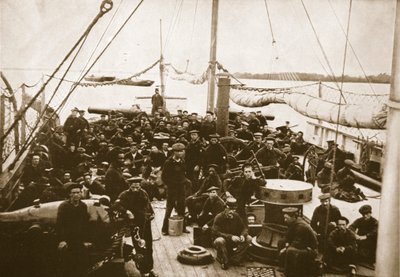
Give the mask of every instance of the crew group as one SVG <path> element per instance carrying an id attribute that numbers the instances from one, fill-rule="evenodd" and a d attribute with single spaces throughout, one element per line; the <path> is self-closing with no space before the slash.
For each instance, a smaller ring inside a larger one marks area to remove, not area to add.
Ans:
<path id="1" fill-rule="evenodd" d="M 210 229 L 213 235 L 218 259 L 224 270 L 231 264 L 239 264 L 244 260 L 251 238 L 248 234 L 249 219 L 246 214 L 245 208 L 252 198 L 260 196 L 260 187 L 265 185 L 265 179 L 255 175 L 255 168 L 262 171 L 266 178 L 283 178 L 304 180 L 303 168 L 296 154 L 303 154 L 307 146 L 302 137 L 302 132 L 295 133 L 290 130 L 289 122 L 273 131 L 268 127 L 267 122 L 260 112 L 247 114 L 238 113 L 229 126 L 228 137 L 222 138 L 216 133 L 215 115 L 208 111 L 204 118 L 196 113 L 189 114 L 185 111 L 178 111 L 177 115 L 171 116 L 159 106 L 150 117 L 143 113 L 126 115 L 117 113 L 102 115 L 100 120 L 89 124 L 82 110 L 73 109 L 63 127 L 45 131 L 38 138 L 32 153 L 31 163 L 27 164 L 23 173 L 21 191 L 14 208 L 29 206 L 38 197 L 43 203 L 68 198 L 59 208 L 57 223 L 57 231 L 60 236 L 59 249 L 79 247 L 88 239 L 84 226 L 89 219 L 84 211 L 86 206 L 80 199 L 92 195 L 108 195 L 110 204 L 133 215 L 134 224 L 144 231 L 142 235 L 147 245 L 143 266 L 139 267 L 143 276 L 157 276 L 153 269 L 151 226 L 150 222 L 154 215 L 150 202 L 155 199 L 166 199 L 166 210 L 161 233 L 168 235 L 168 220 L 174 208 L 178 214 L 184 218 L 184 232 L 189 232 L 186 225 L 196 223 L 205 230 Z M 363 216 L 347 228 L 348 222 L 330 202 L 330 194 L 324 194 L 320 197 L 322 205 L 316 208 L 310 225 L 302 219 L 295 208 L 284 209 L 285 221 L 289 226 L 286 241 L 282 243 L 281 258 L 287 276 L 310 276 L 308 264 L 317 257 L 317 252 L 324 253 L 324 261 L 331 266 L 353 269 L 359 255 L 370 263 L 374 262 L 377 222 L 371 215 L 371 207 L 365 206 L 359 211 Z M 329 161 L 334 164 L 343 162 L 341 155 L 336 155 L 336 160 Z M 328 149 L 323 158 L 329 159 L 332 149 Z M 318 184 L 322 183 L 321 174 L 317 174 Z"/>

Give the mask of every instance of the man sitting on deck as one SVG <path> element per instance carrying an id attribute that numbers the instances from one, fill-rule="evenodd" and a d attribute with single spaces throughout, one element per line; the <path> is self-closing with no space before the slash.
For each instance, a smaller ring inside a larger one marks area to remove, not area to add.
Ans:
<path id="1" fill-rule="evenodd" d="M 212 232 L 215 238 L 214 245 L 217 251 L 217 259 L 221 264 L 222 269 L 227 269 L 229 263 L 234 264 L 239 264 L 243 259 L 252 239 L 248 234 L 248 230 L 241 218 L 235 211 L 237 206 L 236 200 L 233 198 L 228 198 L 226 202 L 226 206 L 225 210 L 216 216 L 212 228 Z"/>
<path id="2" fill-rule="evenodd" d="M 285 247 L 280 252 L 280 260 L 284 267 L 284 272 L 286 277 L 308 277 L 313 276 L 314 266 L 314 261 L 317 255 L 317 239 L 311 227 L 300 217 L 298 217 L 298 208 L 292 207 L 287 207 L 282 210 L 284 216 L 284 220 L 288 227 L 285 239 Z"/>
<path id="3" fill-rule="evenodd" d="M 371 216 L 372 212 L 372 207 L 369 205 L 363 205 L 359 210 L 362 217 L 357 219 L 350 225 L 349 229 L 353 231 L 356 235 L 357 242 L 358 246 L 358 255 L 360 261 L 364 261 L 371 265 L 375 263 L 375 257 L 377 242 L 378 221 L 373 217 Z"/>
<path id="4" fill-rule="evenodd" d="M 351 230 L 347 229 L 348 219 L 344 217 L 340 217 L 337 221 L 337 228 L 330 233 L 328 240 L 328 248 L 326 260 L 329 267 L 341 271 L 346 271 L 350 270 L 350 276 L 355 276 L 356 272 L 355 262 L 357 245 L 356 244 L 356 236 Z"/>

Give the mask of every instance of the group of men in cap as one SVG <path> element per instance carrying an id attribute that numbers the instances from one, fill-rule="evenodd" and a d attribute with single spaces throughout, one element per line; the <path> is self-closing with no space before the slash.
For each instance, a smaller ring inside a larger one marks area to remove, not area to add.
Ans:
<path id="1" fill-rule="evenodd" d="M 249 241 L 247 216 L 244 207 L 254 198 L 259 197 L 260 187 L 265 185 L 264 179 L 255 176 L 253 160 L 257 160 L 258 164 L 263 170 L 267 179 L 280 177 L 301 180 L 303 170 L 297 156 L 292 155 L 291 148 L 297 148 L 297 154 L 305 150 L 302 135 L 291 132 L 289 122 L 274 135 L 266 126 L 261 114 L 252 114 L 247 118 L 241 114 L 239 126 L 229 127 L 231 134 L 248 141 L 248 145 L 237 155 L 246 161 L 241 168 L 240 175 L 236 176 L 228 170 L 228 154 L 216 131 L 215 115 L 208 111 L 204 119 L 194 113 L 189 115 L 187 111 L 178 111 L 178 115 L 172 116 L 157 106 L 152 117 L 141 114 L 130 119 L 120 115 L 103 116 L 100 120 L 78 129 L 70 127 L 76 121 L 76 111 L 68 118 L 64 127 L 67 140 L 62 140 L 59 132 L 51 136 L 51 151 L 57 151 L 60 162 L 51 179 L 50 190 L 61 189 L 69 204 L 75 201 L 76 192 L 67 188 L 71 183 L 80 185 L 80 191 L 88 191 L 87 195 L 100 193 L 108 195 L 112 203 L 117 203 L 123 211 L 128 211 L 134 215 L 134 224 L 139 225 L 144 232 L 143 236 L 148 246 L 146 256 L 149 263 L 142 267 L 144 275 L 154 276 L 151 243 L 151 221 L 153 214 L 150 203 L 154 198 L 166 200 L 166 209 L 162 229 L 163 235 L 168 235 L 168 220 L 173 210 L 180 216 L 184 217 L 184 232 L 187 232 L 188 217 L 184 211 L 188 210 L 190 219 L 202 228 L 211 230 L 221 266 L 226 269 L 230 263 L 235 264 L 243 260 Z M 34 181 L 39 178 L 34 168 L 27 176 Z M 93 165 L 97 167 L 96 174 L 88 172 Z M 325 228 L 321 225 L 313 223 L 315 230 Z M 36 157 L 32 161 L 32 166 L 37 167 Z M 43 154 L 33 153 L 43 159 Z M 364 238 L 364 230 L 358 237 Z M 298 220 L 298 226 L 304 224 Z M 61 228 L 70 228 L 61 224 Z M 360 223 L 356 226 L 365 226 Z"/>
<path id="2" fill-rule="evenodd" d="M 349 273 L 351 277 L 356 275 L 356 264 L 362 262 L 371 265 L 375 263 L 375 254 L 377 239 L 377 234 L 378 222 L 372 215 L 372 209 L 370 205 L 364 205 L 360 207 L 359 212 L 363 216 L 355 220 L 349 227 L 349 220 L 341 214 L 338 208 L 330 203 L 331 199 L 330 194 L 323 194 L 318 197 L 322 204 L 314 209 L 310 225 L 300 217 L 298 208 L 290 207 L 283 209 L 284 219 L 288 226 L 285 240 L 281 242 L 280 259 L 281 264 L 284 268 L 285 276 L 288 277 L 316 276 L 318 272 L 318 265 L 316 262 L 317 257 L 322 256 L 323 263 L 332 271 L 336 273 Z"/>

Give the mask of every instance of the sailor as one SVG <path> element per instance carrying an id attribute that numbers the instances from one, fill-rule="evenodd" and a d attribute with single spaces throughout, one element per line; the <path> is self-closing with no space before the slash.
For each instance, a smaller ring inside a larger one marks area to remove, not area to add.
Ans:
<path id="1" fill-rule="evenodd" d="M 21 181 L 24 186 L 28 186 L 31 181 L 35 182 L 39 180 L 44 174 L 44 169 L 41 163 L 40 155 L 35 153 L 31 155 L 31 162 L 24 167 L 23 173 L 21 177 Z"/>
<path id="2" fill-rule="evenodd" d="M 133 215 L 133 222 L 134 226 L 138 226 L 140 229 L 139 233 L 146 242 L 143 261 L 139 268 L 142 276 L 157 276 L 153 269 L 153 243 L 151 225 L 151 221 L 154 217 L 154 212 L 150 202 L 150 200 L 146 192 L 141 188 L 140 183 L 143 179 L 140 177 L 133 177 L 126 180 L 129 184 L 129 188 L 121 193 L 118 198 L 119 200 L 119 205 L 125 210 L 129 210 Z"/>
<path id="3" fill-rule="evenodd" d="M 304 181 L 304 178 L 303 167 L 299 161 L 299 157 L 297 156 L 293 156 L 293 161 L 288 167 L 288 168 L 285 173 L 286 178 L 289 179 L 293 180 Z"/>
<path id="4" fill-rule="evenodd" d="M 248 129 L 249 123 L 245 121 L 242 121 L 241 124 L 241 130 L 240 128 L 237 132 L 237 136 L 236 137 L 243 140 L 251 141 L 253 140 L 253 136 L 251 132 Z"/>
<path id="5" fill-rule="evenodd" d="M 198 113 L 192 113 L 189 118 L 190 119 L 190 123 L 188 129 L 189 131 L 194 130 L 199 130 L 201 129 L 201 125 L 202 125 L 201 121 L 199 121 L 197 117 L 198 115 Z"/>
<path id="6" fill-rule="evenodd" d="M 264 147 L 259 150 L 256 154 L 256 157 L 259 163 L 263 166 L 270 166 L 269 170 L 265 172 L 265 177 L 268 179 L 278 178 L 279 166 L 278 161 L 286 158 L 286 155 L 278 149 L 273 147 L 275 140 L 271 137 L 267 137 L 265 141 L 265 143 Z"/>
<path id="7" fill-rule="evenodd" d="M 337 221 L 337 225 L 336 229 L 331 232 L 328 238 L 328 246 L 327 257 L 325 257 L 328 267 L 334 269 L 338 270 L 342 272 L 349 270 L 350 276 L 355 276 L 356 272 L 356 253 L 357 249 L 356 238 L 355 234 L 347 228 L 349 222 L 347 218 L 340 216 Z"/>
<path id="8" fill-rule="evenodd" d="M 258 118 L 257 117 L 255 112 L 250 112 L 249 116 L 249 120 L 248 121 L 249 125 L 248 127 L 249 131 L 253 133 L 253 134 L 260 131 L 260 122 Z"/>
<path id="9" fill-rule="evenodd" d="M 254 141 L 250 142 L 241 152 L 236 155 L 236 158 L 239 159 L 247 159 L 251 157 L 252 157 L 252 155 L 251 151 L 254 151 L 252 152 L 256 153 L 264 146 L 263 141 L 263 135 L 261 132 L 258 132 L 254 133 Z"/>
<path id="10" fill-rule="evenodd" d="M 228 198 L 233 197 L 238 200 L 237 201 L 238 206 L 237 211 L 246 225 L 248 224 L 247 216 L 245 210 L 245 205 L 250 202 L 251 199 L 254 195 L 256 198 L 260 198 L 261 190 L 261 186 L 265 186 L 265 181 L 260 178 L 255 177 L 252 165 L 246 162 L 242 167 L 242 174 L 234 178 L 231 182 L 227 190 L 226 194 Z"/>
<path id="11" fill-rule="evenodd" d="M 281 265 L 284 267 L 284 272 L 286 277 L 308 277 L 313 275 L 314 261 L 317 255 L 317 239 L 312 229 L 309 224 L 305 222 L 302 218 L 298 216 L 298 208 L 292 207 L 287 207 L 282 210 L 285 222 L 288 226 L 284 242 L 284 248 L 281 249 L 279 255 Z"/>
<path id="12" fill-rule="evenodd" d="M 207 194 L 208 192 L 208 197 L 205 202 L 199 215 L 198 222 L 200 228 L 201 226 L 203 230 L 210 228 L 213 226 L 214 219 L 216 215 L 220 213 L 224 210 L 225 206 L 225 202 L 218 196 L 218 192 L 220 191 L 220 188 L 215 186 L 211 186 L 213 187 L 208 188 L 206 192 Z"/>
<path id="13" fill-rule="evenodd" d="M 218 168 L 217 172 L 220 174 L 225 172 L 226 168 L 227 160 L 227 153 L 224 147 L 220 144 L 219 140 L 220 136 L 217 134 L 212 134 L 208 137 L 210 137 L 210 143 L 203 153 L 203 169 L 208 167 L 211 164 L 215 164 L 219 167 Z"/>
<path id="14" fill-rule="evenodd" d="M 299 131 L 292 140 L 291 139 L 290 145 L 293 151 L 293 153 L 298 154 L 304 154 L 304 153 L 306 149 L 306 143 L 304 140 L 302 131 Z"/>
<path id="15" fill-rule="evenodd" d="M 202 123 L 200 133 L 201 137 L 205 139 L 205 140 L 209 140 L 211 134 L 215 134 L 216 132 L 216 123 L 214 120 L 214 116 L 213 112 L 209 111 L 207 111 L 206 114 L 205 121 Z"/>
<path id="16" fill-rule="evenodd" d="M 336 181 L 336 174 L 333 172 L 332 174 L 332 167 L 333 167 L 332 163 L 328 162 L 325 162 L 324 165 L 323 169 L 318 172 L 317 175 L 317 184 L 323 193 L 329 192 L 331 190 L 330 185 L 331 185 L 331 181 L 332 179 L 332 183 Z"/>
<path id="17" fill-rule="evenodd" d="M 365 262 L 371 265 L 375 263 L 375 257 L 377 242 L 378 221 L 372 215 L 372 207 L 369 205 L 364 205 L 360 207 L 359 212 L 362 216 L 354 221 L 349 227 L 356 235 L 357 242 L 358 246 L 358 256 L 360 261 Z"/>
<path id="18" fill-rule="evenodd" d="M 165 161 L 163 168 L 161 178 L 163 182 L 167 187 L 167 198 L 166 209 L 162 229 L 162 235 L 168 235 L 168 221 L 172 211 L 174 207 L 180 217 L 184 218 L 185 208 L 185 195 L 187 187 L 190 189 L 191 183 L 186 177 L 186 168 L 184 159 L 185 147 L 182 143 L 175 143 L 172 147 L 173 155 Z M 188 231 L 185 226 L 185 220 L 184 223 L 184 228 L 183 232 L 188 233 Z"/>
<path id="19" fill-rule="evenodd" d="M 110 152 L 111 164 L 108 169 L 105 176 L 105 187 L 107 195 L 110 197 L 112 202 L 115 201 L 118 196 L 121 192 L 127 188 L 127 184 L 124 178 L 122 173 L 122 169 L 124 162 L 124 154 L 120 152 L 120 151 L 117 147 Z"/>
<path id="20" fill-rule="evenodd" d="M 346 159 L 344 162 L 345 166 L 337 172 L 337 181 L 339 186 L 338 189 L 343 192 L 338 194 L 339 197 L 334 196 L 336 198 L 351 202 L 354 202 L 367 199 L 366 197 L 360 189 L 355 186 L 356 178 L 355 174 L 352 172 L 351 167 L 354 163 L 352 160 Z"/>
<path id="21" fill-rule="evenodd" d="M 256 114 L 256 118 L 259 120 L 260 124 L 261 127 L 265 126 L 267 122 L 265 117 L 263 116 L 261 111 L 257 111 Z"/>
<path id="22" fill-rule="evenodd" d="M 60 276 L 66 277 L 68 276 L 73 277 L 86 276 L 86 267 L 88 264 L 88 254 L 86 249 L 92 245 L 88 241 L 88 233 L 89 215 L 87 209 L 87 205 L 81 201 L 82 193 L 82 185 L 72 182 L 67 185 L 67 194 L 69 195 L 69 199 L 61 203 L 58 209 L 57 216 L 56 231 L 59 241 L 58 248 L 62 256 L 60 268 Z"/>
<path id="23" fill-rule="evenodd" d="M 138 146 L 137 144 L 134 140 L 130 145 L 130 151 L 125 154 L 124 157 L 125 161 L 123 162 L 127 165 L 132 176 L 137 176 L 142 173 L 142 167 L 144 162 L 144 158 L 142 154 L 138 152 Z"/>
<path id="24" fill-rule="evenodd" d="M 199 130 L 193 130 L 189 131 L 190 136 L 190 140 L 188 146 L 187 144 L 186 152 L 185 156 L 187 164 L 187 176 L 192 182 L 194 186 L 194 189 L 197 189 L 195 180 L 197 180 L 200 172 L 200 168 L 202 164 L 202 160 L 203 148 L 202 144 L 199 138 Z"/>
<path id="25" fill-rule="evenodd" d="M 156 87 L 155 92 L 152 96 L 151 102 L 152 104 L 152 112 L 153 116 L 154 114 L 161 106 L 162 109 L 164 104 L 164 100 L 163 98 L 159 93 L 159 89 L 157 88 Z"/>
<path id="26" fill-rule="evenodd" d="M 314 211 L 312 217 L 311 222 L 311 226 L 317 234 L 319 242 L 320 249 L 324 249 L 325 240 L 329 235 L 332 230 L 336 227 L 337 220 L 341 217 L 341 213 L 339 209 L 335 206 L 331 204 L 331 197 L 330 193 L 325 193 L 317 197 L 320 199 L 321 205 L 317 206 Z M 329 216 L 327 220 L 328 214 Z"/>
<path id="27" fill-rule="evenodd" d="M 232 198 L 228 198 L 226 202 L 226 206 L 225 210 L 216 216 L 212 227 L 212 231 L 214 238 L 213 244 L 217 251 L 217 261 L 220 262 L 222 269 L 226 270 L 230 264 L 239 265 L 245 257 L 246 252 L 249 246 L 250 246 L 251 238 L 248 234 L 248 230 L 246 226 L 239 215 L 236 213 L 237 203 L 236 199 Z"/>
<path id="28" fill-rule="evenodd" d="M 72 143 L 76 144 L 77 146 L 79 142 L 77 134 L 78 134 L 78 130 L 80 130 L 80 121 L 77 116 L 79 109 L 75 107 L 71 111 L 71 113 L 66 120 L 63 126 L 64 132 L 65 133 L 67 138 L 66 145 L 68 146 Z"/>
<path id="29" fill-rule="evenodd" d="M 203 179 L 202 184 L 197 192 L 190 196 L 186 198 L 186 204 L 192 221 L 197 221 L 197 217 L 201 210 L 208 196 L 207 192 L 210 187 L 217 187 L 221 191 L 222 184 L 221 180 L 217 173 L 218 166 L 214 164 L 208 165 L 208 176 Z"/>

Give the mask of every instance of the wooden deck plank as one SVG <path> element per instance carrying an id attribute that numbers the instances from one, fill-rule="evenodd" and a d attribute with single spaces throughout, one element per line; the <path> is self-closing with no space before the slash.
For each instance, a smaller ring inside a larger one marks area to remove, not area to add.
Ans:
<path id="1" fill-rule="evenodd" d="M 154 201 L 153 206 L 155 213 L 155 218 L 152 224 L 153 239 L 154 237 L 153 247 L 155 262 L 154 266 L 156 271 L 160 277 L 242 277 L 247 276 L 247 267 L 269 267 L 270 265 L 254 262 L 247 262 L 240 266 L 232 266 L 226 270 L 222 270 L 219 263 L 215 261 L 209 265 L 201 266 L 184 265 L 178 262 L 176 258 L 179 250 L 192 244 L 193 242 L 193 229 L 189 226 L 190 234 L 184 234 L 180 236 L 161 236 L 161 230 L 165 209 L 165 201 Z M 304 207 L 304 212 L 306 216 L 311 216 L 313 210 L 319 203 L 319 199 L 315 196 L 319 195 L 319 187 L 313 188 L 313 201 Z M 365 201 L 356 204 L 357 208 L 343 209 L 343 214 L 352 220 L 352 215 L 349 211 L 355 210 L 358 214 L 358 206 L 365 204 Z M 357 272 L 363 276 L 374 276 L 374 272 L 363 267 L 359 267 Z M 346 275 L 330 274 L 324 274 L 323 277 L 342 277 Z M 211 248 L 207 249 L 216 257 L 216 251 Z M 276 277 L 283 277 L 282 273 L 276 271 Z M 350 206 L 355 204 L 349 203 Z M 335 201 L 331 201 L 335 204 Z"/>

